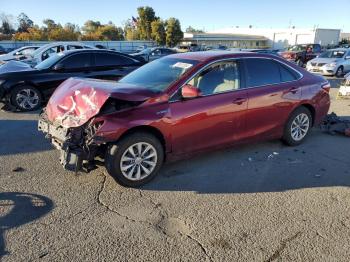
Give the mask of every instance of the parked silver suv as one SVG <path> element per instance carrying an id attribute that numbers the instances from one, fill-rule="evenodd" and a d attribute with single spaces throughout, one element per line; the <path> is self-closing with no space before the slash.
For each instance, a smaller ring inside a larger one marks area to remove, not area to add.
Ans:
<path id="1" fill-rule="evenodd" d="M 341 78 L 345 73 L 350 71 L 350 49 L 340 48 L 334 49 L 328 50 L 319 55 L 318 57 L 311 60 L 307 63 L 306 68 L 309 72 L 318 73 L 324 75 L 334 75 Z"/>

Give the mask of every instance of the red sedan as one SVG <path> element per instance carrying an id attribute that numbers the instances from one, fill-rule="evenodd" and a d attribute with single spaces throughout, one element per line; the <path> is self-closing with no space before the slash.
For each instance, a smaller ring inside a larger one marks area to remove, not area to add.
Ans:
<path id="1" fill-rule="evenodd" d="M 232 53 L 224 51 L 187 53 L 171 55 L 147 64 L 126 76 L 117 83 L 98 80 L 70 78 L 55 91 L 39 121 L 39 129 L 48 135 L 55 147 L 61 151 L 61 162 L 66 169 L 76 171 L 93 169 L 98 159 L 102 159 L 109 173 L 123 186 L 137 187 L 150 181 L 157 173 L 165 160 L 178 159 L 196 153 L 242 143 L 250 143 L 262 140 L 281 139 L 288 145 L 295 146 L 304 141 L 313 125 L 318 124 L 328 112 L 330 104 L 329 91 L 331 85 L 323 78 L 312 74 L 276 56 L 264 54 L 248 53 Z"/>

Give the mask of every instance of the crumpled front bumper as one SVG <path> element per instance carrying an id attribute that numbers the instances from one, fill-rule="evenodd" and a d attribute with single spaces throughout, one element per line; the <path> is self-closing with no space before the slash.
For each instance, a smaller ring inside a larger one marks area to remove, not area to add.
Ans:
<path id="1" fill-rule="evenodd" d="M 40 117 L 38 123 L 38 130 L 42 132 L 46 135 L 46 138 L 50 139 L 53 146 L 60 151 L 60 162 L 63 167 L 67 170 L 76 172 L 81 171 L 85 171 L 87 172 L 93 169 L 91 164 L 91 160 L 93 160 L 97 154 L 97 147 L 93 145 L 87 145 L 85 142 L 84 131 L 84 127 L 71 128 L 67 128 L 54 124 L 49 121 L 44 113 Z"/>

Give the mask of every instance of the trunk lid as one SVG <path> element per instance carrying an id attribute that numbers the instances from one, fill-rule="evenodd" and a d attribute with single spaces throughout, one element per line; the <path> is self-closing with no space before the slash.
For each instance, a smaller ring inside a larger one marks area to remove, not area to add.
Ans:
<path id="1" fill-rule="evenodd" d="M 98 114 L 101 108 L 109 97 L 115 98 L 120 100 L 142 102 L 159 95 L 159 94 L 153 92 L 148 89 L 132 85 L 118 83 L 113 81 L 109 81 L 93 79 L 71 78 L 63 82 L 55 91 L 51 97 L 47 105 L 46 110 L 48 120 L 55 124 L 68 128 L 81 126 L 94 116 Z"/>

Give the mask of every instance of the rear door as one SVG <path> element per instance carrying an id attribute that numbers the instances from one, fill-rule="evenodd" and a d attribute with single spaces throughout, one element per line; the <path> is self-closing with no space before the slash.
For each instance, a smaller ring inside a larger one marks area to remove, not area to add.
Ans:
<path id="1" fill-rule="evenodd" d="M 247 107 L 247 90 L 240 88 L 241 84 L 240 65 L 238 61 L 232 60 L 231 61 L 219 62 L 207 67 L 192 78 L 192 79 L 187 83 L 200 89 L 201 93 L 199 97 L 193 99 L 185 100 L 181 98 L 181 89 L 179 89 L 177 94 L 171 99 L 170 106 L 170 111 L 172 126 L 172 147 L 174 154 L 185 154 L 216 147 L 231 143 L 245 136 L 245 115 Z"/>
<path id="2" fill-rule="evenodd" d="M 297 81 L 300 75 L 288 66 L 273 59 L 263 58 L 244 58 L 247 91 L 249 101 L 247 115 L 247 131 L 250 137 L 258 136 L 265 137 L 274 137 L 282 131 L 285 122 L 294 106 L 301 98 L 301 89 Z"/>
<path id="3" fill-rule="evenodd" d="M 125 56 L 121 54 L 109 52 L 94 52 L 94 66 L 93 73 L 96 78 L 108 80 L 118 80 L 122 77 L 126 75 L 140 66 L 139 62 L 129 57 Z"/>

